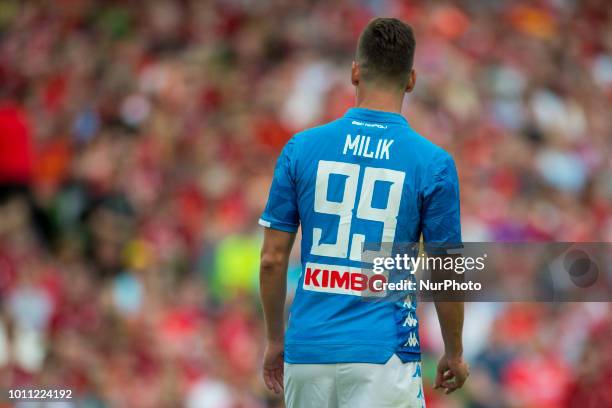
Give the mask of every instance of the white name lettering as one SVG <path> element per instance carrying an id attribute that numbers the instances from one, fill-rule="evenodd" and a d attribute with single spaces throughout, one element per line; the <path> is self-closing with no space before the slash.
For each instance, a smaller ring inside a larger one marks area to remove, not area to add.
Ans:
<path id="1" fill-rule="evenodd" d="M 384 159 L 389 161 L 390 155 L 390 147 L 395 142 L 391 139 L 378 139 L 375 150 L 371 144 L 371 136 L 357 135 L 354 138 L 348 133 L 343 150 L 343 154 L 346 155 L 350 153 L 355 156 L 361 156 L 367 158 Z"/>

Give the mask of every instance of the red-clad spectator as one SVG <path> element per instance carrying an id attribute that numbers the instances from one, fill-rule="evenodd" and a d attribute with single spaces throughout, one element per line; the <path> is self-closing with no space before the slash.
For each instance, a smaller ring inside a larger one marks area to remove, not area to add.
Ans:
<path id="1" fill-rule="evenodd" d="M 16 103 L 11 101 L 0 101 L 0 185 L 24 186 L 28 186 L 31 180 L 33 163 L 33 152 L 31 126 L 29 122 L 27 114 L 23 107 Z"/>

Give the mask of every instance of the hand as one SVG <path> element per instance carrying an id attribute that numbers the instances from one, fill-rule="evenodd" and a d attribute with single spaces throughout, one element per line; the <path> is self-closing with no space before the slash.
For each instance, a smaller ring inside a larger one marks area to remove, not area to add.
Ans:
<path id="1" fill-rule="evenodd" d="M 447 357 L 445 354 L 440 360 L 437 367 L 434 389 L 442 388 L 445 389 L 445 394 L 449 394 L 462 387 L 464 383 L 469 375 L 469 366 L 464 361 L 462 357 Z"/>
<path id="2" fill-rule="evenodd" d="M 284 387 L 284 340 L 279 341 L 268 341 L 265 351 L 263 365 L 263 379 L 268 389 L 278 394 L 282 392 Z"/>

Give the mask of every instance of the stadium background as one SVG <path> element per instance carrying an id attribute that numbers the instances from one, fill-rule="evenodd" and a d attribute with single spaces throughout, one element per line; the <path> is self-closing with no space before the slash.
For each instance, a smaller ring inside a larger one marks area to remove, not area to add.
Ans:
<path id="1" fill-rule="evenodd" d="M 261 229 L 255 225 L 265 200 L 276 155 L 293 132 L 340 116 L 355 100 L 348 72 L 358 33 L 372 16 L 397 16 L 414 25 L 417 37 L 417 88 L 407 99 L 405 113 L 413 128 L 454 154 L 460 174 L 464 239 L 470 241 L 612 241 L 610 142 L 612 138 L 612 3 L 603 0 L 477 1 L 452 2 L 235 0 L 131 1 L 0 1 L 0 388 L 37 385 L 69 387 L 84 399 L 80 406 L 245 408 L 283 405 L 265 391 L 259 375 L 262 335 L 256 285 Z M 465 332 L 466 355 L 473 368 L 465 389 L 450 398 L 431 390 L 433 371 L 442 346 L 431 305 L 423 305 L 421 329 L 428 407 L 612 407 L 612 310 L 609 304 L 567 304 L 469 304 Z M 294 255 L 290 279 L 294 286 L 299 254 Z"/>

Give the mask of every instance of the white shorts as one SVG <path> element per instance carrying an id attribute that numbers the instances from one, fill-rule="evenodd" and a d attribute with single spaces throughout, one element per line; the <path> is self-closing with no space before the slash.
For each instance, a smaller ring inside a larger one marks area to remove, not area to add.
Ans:
<path id="1" fill-rule="evenodd" d="M 421 362 L 402 363 L 397 356 L 393 355 L 386 364 L 354 363 L 324 364 L 294 364 L 284 363 L 284 375 L 285 401 L 288 408 L 425 408 L 425 402 L 422 389 Z"/>

